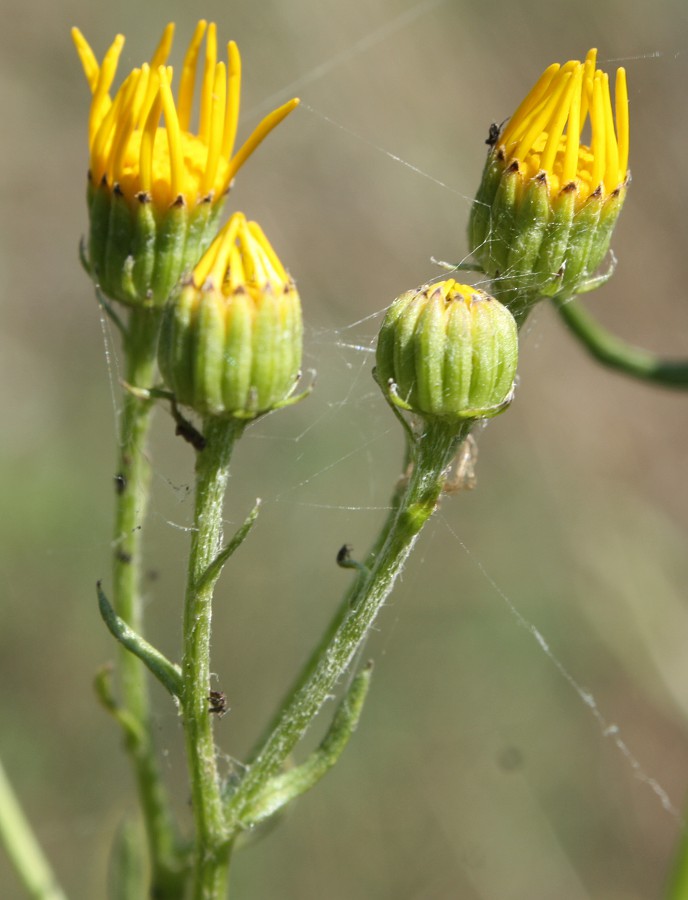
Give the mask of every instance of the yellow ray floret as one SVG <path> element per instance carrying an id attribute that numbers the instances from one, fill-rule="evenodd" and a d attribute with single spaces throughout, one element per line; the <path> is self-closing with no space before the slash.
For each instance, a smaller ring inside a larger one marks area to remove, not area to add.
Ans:
<path id="1" fill-rule="evenodd" d="M 215 24 L 200 20 L 184 57 L 176 100 L 172 91 L 173 69 L 166 65 L 172 45 L 174 24 L 168 25 L 150 62 L 131 72 L 112 98 L 110 92 L 125 38 L 118 34 L 99 65 L 91 48 L 79 30 L 72 28 L 72 35 L 92 96 L 89 124 L 90 173 L 93 183 L 116 187 L 128 199 L 145 196 L 162 211 L 175 203 L 194 205 L 205 200 L 219 200 L 227 191 L 236 172 L 262 141 L 299 103 L 293 99 L 266 117 L 234 155 L 240 104 L 241 62 L 238 49 L 232 41 L 227 45 L 227 63 L 217 60 L 217 38 Z M 198 129 L 195 133 L 191 128 L 194 94 L 200 68 Z M 205 54 L 200 52 L 205 37 Z"/>
<path id="2" fill-rule="evenodd" d="M 576 184 L 582 200 L 600 188 L 606 195 L 612 193 L 625 183 L 627 176 L 629 141 L 628 99 L 625 69 L 619 68 L 616 73 L 615 94 L 615 109 L 612 108 L 608 74 L 596 68 L 596 50 L 591 49 L 584 62 L 570 61 L 563 65 L 554 64 L 546 70 L 518 108 L 500 136 L 497 152 L 502 151 L 508 164 L 516 160 L 524 177 L 529 179 L 544 171 L 554 194 L 572 183 Z M 589 134 L 587 144 L 581 141 L 586 126 Z"/>
<path id="3" fill-rule="evenodd" d="M 243 213 L 237 212 L 229 220 L 220 232 L 193 271 L 193 282 L 197 288 L 219 288 L 228 296 L 241 288 L 256 295 L 269 286 L 275 293 L 288 287 L 293 283 L 261 228 L 256 222 L 248 222 Z"/>

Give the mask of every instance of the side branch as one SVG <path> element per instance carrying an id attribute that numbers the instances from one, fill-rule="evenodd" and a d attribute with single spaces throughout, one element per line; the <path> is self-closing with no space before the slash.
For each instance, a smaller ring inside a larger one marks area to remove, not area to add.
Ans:
<path id="1" fill-rule="evenodd" d="M 688 360 L 664 360 L 645 350 L 628 344 L 621 339 L 607 331 L 577 302 L 569 300 L 555 304 L 558 312 L 569 329 L 578 339 L 595 359 L 607 367 L 613 368 L 638 379 L 648 381 L 665 387 L 684 388 L 688 387 Z"/>
<path id="2" fill-rule="evenodd" d="M 471 422 L 467 421 L 462 430 L 445 429 L 441 423 L 429 424 L 414 446 L 412 473 L 391 522 L 384 525 L 385 537 L 366 577 L 357 579 L 354 591 L 346 593 L 346 607 L 339 610 L 315 658 L 309 660 L 295 690 L 288 695 L 271 731 L 258 750 L 236 790 L 227 803 L 227 814 L 231 830 L 235 833 L 247 826 L 251 811 L 268 781 L 278 774 L 285 760 L 302 737 L 348 667 L 389 595 L 422 528 L 434 511 L 445 480 L 445 471 L 458 445 L 469 431 Z"/>
<path id="3" fill-rule="evenodd" d="M 318 747 L 303 764 L 269 780 L 247 813 L 247 818 L 253 826 L 269 818 L 292 801 L 312 788 L 336 764 L 356 729 L 368 691 L 372 674 L 372 662 L 369 662 L 362 671 L 357 674 L 339 705 L 327 733 Z"/>

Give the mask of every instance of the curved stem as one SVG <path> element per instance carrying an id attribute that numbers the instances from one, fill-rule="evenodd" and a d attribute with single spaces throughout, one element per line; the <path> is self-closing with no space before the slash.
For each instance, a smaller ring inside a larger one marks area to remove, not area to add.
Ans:
<path id="1" fill-rule="evenodd" d="M 149 495 L 150 471 L 145 451 L 152 413 L 152 401 L 143 400 L 127 391 L 124 395 L 120 424 L 118 467 L 115 478 L 116 494 L 113 571 L 113 604 L 118 616 L 139 634 L 144 632 L 141 596 L 141 560 L 142 526 L 147 510 Z M 182 896 L 183 880 L 173 822 L 153 743 L 146 673 L 142 663 L 123 647 L 120 654 L 122 707 L 139 725 L 138 729 L 125 732 L 125 744 L 134 769 L 151 856 L 151 895 L 173 900 Z M 151 388 L 155 376 L 157 344 L 160 315 L 159 310 L 131 309 L 125 341 L 126 368 L 125 381 L 134 388 Z"/>
<path id="2" fill-rule="evenodd" d="M 603 364 L 639 379 L 668 387 L 681 388 L 688 388 L 688 360 L 663 360 L 647 351 L 630 345 L 604 329 L 578 302 L 570 300 L 556 303 L 558 312 L 569 329 L 581 342 L 592 356 Z"/>
<path id="3" fill-rule="evenodd" d="M 195 826 L 194 900 L 219 900 L 226 895 L 231 843 L 225 818 L 217 769 L 212 720 L 209 710 L 210 676 L 210 644 L 213 589 L 222 567 L 217 567 L 209 578 L 210 567 L 221 551 L 224 496 L 229 473 L 229 463 L 234 443 L 246 425 L 237 421 L 224 422 L 208 418 L 204 428 L 205 445 L 197 456 L 195 510 L 183 624 L 182 703 Z"/>
<path id="4" fill-rule="evenodd" d="M 66 896 L 61 889 L 25 816 L 0 761 L 0 837 L 10 860 L 25 890 L 33 900 L 66 900 Z"/>
<path id="5" fill-rule="evenodd" d="M 294 692 L 289 696 L 278 717 L 276 725 L 258 752 L 228 805 L 229 822 L 234 834 L 243 827 L 243 819 L 265 782 L 278 771 L 346 670 L 365 638 L 379 611 L 389 594 L 424 524 L 435 510 L 444 482 L 444 473 L 458 445 L 468 433 L 471 425 L 467 422 L 458 431 L 438 423 L 428 424 L 423 435 L 419 437 L 414 447 L 413 466 L 405 491 L 400 498 L 391 523 L 386 529 L 384 543 L 372 557 L 368 576 L 357 578 L 355 591 L 346 595 L 346 607 L 341 607 L 316 657 L 309 660 Z"/>

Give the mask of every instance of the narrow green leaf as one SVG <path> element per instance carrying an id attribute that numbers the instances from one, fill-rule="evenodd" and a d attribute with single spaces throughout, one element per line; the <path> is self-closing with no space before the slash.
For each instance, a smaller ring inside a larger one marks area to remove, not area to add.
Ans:
<path id="1" fill-rule="evenodd" d="M 243 523 L 226 546 L 216 556 L 199 578 L 195 588 L 196 592 L 201 592 L 218 578 L 224 565 L 246 538 L 254 525 L 258 515 L 262 501 L 258 498 L 253 508 Z"/>
<path id="2" fill-rule="evenodd" d="M 118 722 L 128 737 L 140 742 L 142 736 L 142 729 L 140 724 L 130 712 L 122 708 L 116 701 L 112 686 L 112 664 L 106 664 L 98 670 L 94 679 L 94 687 L 96 695 L 102 705 Z"/>
<path id="3" fill-rule="evenodd" d="M 129 627 L 115 612 L 102 590 L 101 583 L 97 582 L 97 591 L 100 613 L 108 628 L 115 638 L 134 655 L 138 657 L 161 683 L 173 696 L 180 697 L 182 689 L 181 669 L 171 662 L 159 651 Z"/>

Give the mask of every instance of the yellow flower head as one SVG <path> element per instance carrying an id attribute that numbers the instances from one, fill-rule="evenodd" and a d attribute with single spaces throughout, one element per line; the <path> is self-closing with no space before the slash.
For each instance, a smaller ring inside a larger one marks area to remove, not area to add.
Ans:
<path id="1" fill-rule="evenodd" d="M 594 275 L 607 254 L 613 229 L 623 204 L 628 187 L 629 121 L 625 69 L 617 69 L 613 111 L 608 74 L 596 68 L 596 50 L 590 50 L 584 62 L 573 61 L 548 67 L 500 133 L 492 131 L 488 143 L 492 144 L 469 220 L 469 237 L 472 254 L 492 281 L 492 292 L 507 304 L 520 324 L 534 303 L 543 297 L 569 297 L 602 284 L 606 277 Z"/>
<path id="2" fill-rule="evenodd" d="M 582 202 L 600 187 L 607 195 L 618 189 L 626 182 L 629 150 L 629 126 L 628 99 L 625 69 L 617 69 L 615 89 L 615 112 L 612 107 L 608 74 L 596 68 L 596 49 L 591 49 L 583 63 L 573 60 L 563 65 L 555 64 L 548 67 L 513 115 L 497 141 L 496 153 L 502 152 L 507 163 L 518 161 L 523 177 L 527 179 L 545 172 L 553 196 L 568 185 L 575 184 L 578 190 L 578 201 Z M 587 145 L 580 141 L 588 122 L 590 135 Z"/>
<path id="3" fill-rule="evenodd" d="M 74 27 L 72 34 L 92 95 L 89 125 L 90 177 L 95 186 L 105 182 L 131 200 L 142 195 L 151 199 L 156 207 L 163 209 L 182 201 L 190 206 L 208 199 L 218 200 L 223 196 L 240 167 L 272 129 L 299 104 L 295 99 L 269 114 L 258 126 L 238 152 L 234 153 L 239 113 L 241 62 L 237 45 L 231 41 L 227 45 L 228 64 L 217 60 L 217 37 L 215 24 L 200 20 L 197 26 L 184 59 L 175 102 L 172 89 L 173 69 L 165 64 L 172 46 L 174 23 L 167 25 L 151 61 L 130 72 L 112 99 L 110 93 L 124 41 L 122 34 L 117 36 L 99 65 L 91 48 L 79 30 Z M 190 126 L 199 61 L 201 71 L 198 128 L 195 133 Z M 200 52 L 205 35 L 205 54 Z"/>
<path id="4" fill-rule="evenodd" d="M 289 403 L 300 373 L 302 350 L 302 323 L 300 301 L 295 286 L 260 227 L 236 212 L 217 236 L 188 279 L 173 296 L 165 308 L 159 348 L 159 362 L 162 375 L 178 401 L 202 414 L 226 418 L 250 419 Z"/>
<path id="5" fill-rule="evenodd" d="M 175 99 L 172 89 L 173 71 L 165 64 L 171 49 L 174 25 L 167 26 L 150 63 L 130 72 L 112 99 L 110 91 L 125 38 L 117 36 L 99 65 L 88 43 L 76 28 L 72 33 L 92 94 L 89 122 L 90 161 L 88 194 L 89 234 L 83 257 L 86 267 L 104 295 L 134 307 L 161 307 L 183 275 L 190 272 L 217 233 L 219 216 L 234 175 L 265 137 L 299 102 L 295 99 L 267 115 L 239 150 L 234 152 L 239 113 L 241 65 L 238 49 L 232 41 L 227 46 L 228 64 L 218 62 L 216 26 L 199 21 L 183 62 Z M 194 132 L 191 125 L 198 69 L 200 73 L 198 125 Z"/>

